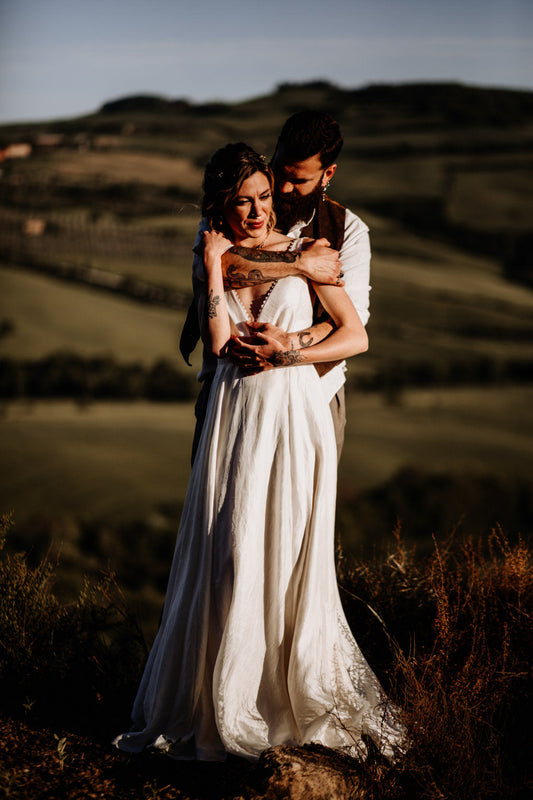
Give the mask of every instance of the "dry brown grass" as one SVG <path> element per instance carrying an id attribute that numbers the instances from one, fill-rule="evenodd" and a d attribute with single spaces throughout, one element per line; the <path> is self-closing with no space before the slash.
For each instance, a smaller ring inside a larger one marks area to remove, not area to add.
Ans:
<path id="1" fill-rule="evenodd" d="M 106 152 L 80 152 L 70 151 L 56 152 L 40 158 L 35 158 L 33 162 L 33 176 L 42 182 L 59 181 L 68 184 L 77 183 L 91 184 L 95 182 L 102 184 L 139 182 L 161 187 L 174 186 L 189 188 L 193 187 L 200 192 L 202 170 L 192 164 L 190 159 L 173 155 L 169 156 L 157 153 L 140 153 L 117 150 Z"/>
<path id="2" fill-rule="evenodd" d="M 399 706 L 411 744 L 403 757 L 391 765 L 372 749 L 366 762 L 354 765 L 358 796 L 379 800 L 527 800 L 533 788 L 527 733 L 532 710 L 533 580 L 532 549 L 521 539 L 512 542 L 498 529 L 481 541 L 435 543 L 434 552 L 423 558 L 404 544 L 398 530 L 392 549 L 361 564 L 341 557 L 339 573 L 347 615 L 355 635 L 390 697 Z M 4 551 L 0 560 L 0 665 L 3 711 L 13 716 L 10 730 L 21 726 L 15 719 L 24 715 L 35 730 L 48 730 L 48 747 L 56 759 L 38 767 L 52 791 L 64 784 L 67 766 L 99 758 L 96 783 L 112 779 L 114 768 L 98 742 L 109 740 L 113 726 L 126 719 L 140 668 L 138 636 L 114 598 L 109 581 L 85 589 L 75 603 L 63 604 L 52 595 L 56 567 L 46 559 L 31 567 L 23 554 L 15 555 Z M 27 779 L 27 755 L 10 747 L 6 748 L 6 774 L 17 790 Z M 220 778 L 249 780 L 238 764 L 231 763 L 194 797 L 211 798 L 234 797 L 221 791 Z M 188 773 L 176 772 L 160 797 L 183 797 Z M 131 797 L 114 781 L 105 787 L 109 798 Z M 130 781 L 146 780 L 129 761 L 123 768 Z M 4 535 L 10 525 L 8 517 L 0 519 Z M 155 774 L 163 767 L 149 759 Z M 52 740 L 50 728 L 61 731 Z M 66 758 L 59 747 L 66 742 Z"/>
<path id="3" fill-rule="evenodd" d="M 533 578 L 531 549 L 520 539 L 512 545 L 500 530 L 494 530 L 485 541 L 436 544 L 432 555 L 422 560 L 397 537 L 395 551 L 383 560 L 343 567 L 342 577 L 348 612 L 357 637 L 362 640 L 371 663 L 376 663 L 386 686 L 401 708 L 412 745 L 404 760 L 385 775 L 386 796 L 402 796 L 436 800 L 447 799 L 526 798 L 533 785 L 526 735 L 532 708 L 531 654 L 532 650 Z M 376 618 L 383 630 L 376 636 Z M 370 616 L 361 620 L 361 607 Z"/>

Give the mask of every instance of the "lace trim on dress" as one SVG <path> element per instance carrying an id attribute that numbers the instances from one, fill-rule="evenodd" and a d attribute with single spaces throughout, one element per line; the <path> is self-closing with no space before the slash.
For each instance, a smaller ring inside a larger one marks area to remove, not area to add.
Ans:
<path id="1" fill-rule="evenodd" d="M 261 296 L 252 300 L 251 306 L 260 299 L 261 301 L 260 306 L 255 314 L 253 313 L 251 308 L 247 309 L 236 290 L 232 289 L 231 291 L 232 295 L 242 310 L 246 317 L 247 321 L 258 321 L 259 318 L 265 307 L 265 306 L 278 282 L 277 278 L 271 284 L 268 290 Z"/>

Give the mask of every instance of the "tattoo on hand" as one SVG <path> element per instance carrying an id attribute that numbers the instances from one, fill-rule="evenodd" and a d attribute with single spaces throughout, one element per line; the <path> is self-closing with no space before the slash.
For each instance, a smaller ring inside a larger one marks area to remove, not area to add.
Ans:
<path id="1" fill-rule="evenodd" d="M 220 302 L 220 298 L 218 295 L 216 296 L 213 295 L 213 290 L 210 290 L 206 306 L 206 311 L 208 319 L 214 319 L 217 315 L 216 307 Z"/>
<path id="2" fill-rule="evenodd" d="M 309 331 L 301 331 L 297 333 L 300 348 L 305 348 L 310 346 L 313 344 L 314 340 L 312 333 Z"/>
<path id="3" fill-rule="evenodd" d="M 273 366 L 288 366 L 300 363 L 305 360 L 299 352 L 294 350 L 282 352 L 276 352 L 268 359 Z"/>

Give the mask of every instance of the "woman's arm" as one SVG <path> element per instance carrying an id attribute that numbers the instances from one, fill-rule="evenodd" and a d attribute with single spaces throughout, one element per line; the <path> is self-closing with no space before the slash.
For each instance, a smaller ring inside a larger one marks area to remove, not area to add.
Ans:
<path id="1" fill-rule="evenodd" d="M 294 347 L 292 342 L 289 350 L 276 339 L 258 331 L 256 336 L 265 343 L 260 347 L 262 356 L 274 367 L 325 362 L 338 361 L 368 350 L 368 336 L 350 299 L 342 287 L 312 284 L 323 306 L 335 324 L 335 330 L 325 339 L 309 346 Z"/>
<path id="2" fill-rule="evenodd" d="M 227 344 L 230 338 L 230 324 L 229 315 L 225 299 L 221 263 L 222 254 L 232 245 L 222 234 L 214 231 L 207 231 L 203 233 L 204 249 L 204 262 L 207 280 L 206 285 L 205 310 L 206 322 L 211 344 L 211 351 L 218 356 L 224 355 Z"/>

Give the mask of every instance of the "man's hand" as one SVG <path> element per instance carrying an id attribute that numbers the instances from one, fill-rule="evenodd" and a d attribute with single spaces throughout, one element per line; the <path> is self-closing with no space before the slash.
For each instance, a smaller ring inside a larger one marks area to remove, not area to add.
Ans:
<path id="1" fill-rule="evenodd" d="M 228 353 L 230 360 L 247 374 L 255 374 L 274 367 L 269 360 L 273 352 L 279 350 L 283 352 L 292 348 L 290 334 L 278 327 L 269 323 L 251 322 L 247 324 L 251 331 L 251 335 L 247 337 L 232 337 L 228 349 Z"/>
<path id="2" fill-rule="evenodd" d="M 344 285 L 342 267 L 338 252 L 330 247 L 327 239 L 322 238 L 313 241 L 304 246 L 301 252 L 298 262 L 298 267 L 301 275 L 316 283 L 323 284 Z"/>

